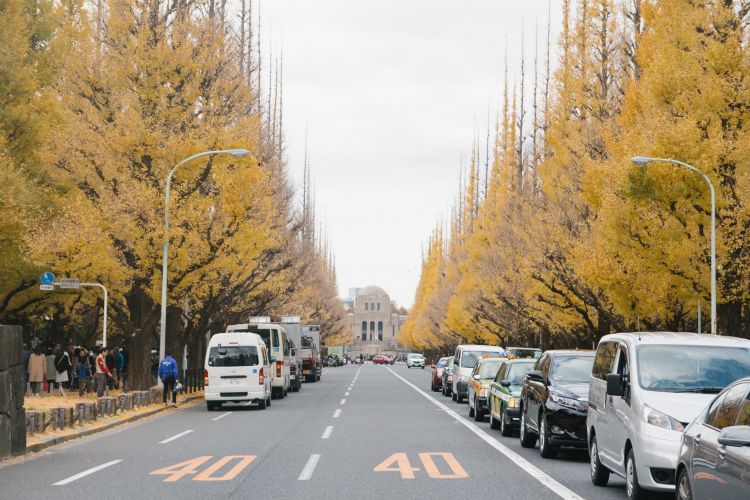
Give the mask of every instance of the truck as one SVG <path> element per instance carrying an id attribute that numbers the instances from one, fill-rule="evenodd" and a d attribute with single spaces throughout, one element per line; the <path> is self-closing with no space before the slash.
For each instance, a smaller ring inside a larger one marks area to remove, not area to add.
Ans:
<path id="1" fill-rule="evenodd" d="M 300 317 L 296 316 L 282 316 L 281 321 L 287 332 L 287 339 L 290 345 L 291 360 L 290 363 L 291 391 L 297 392 L 301 389 L 303 374 L 301 350 L 301 330 Z"/>
<path id="2" fill-rule="evenodd" d="M 321 379 L 322 366 L 322 362 L 319 349 L 320 343 L 320 325 L 301 325 L 301 332 L 300 347 L 299 351 L 302 362 L 302 373 L 306 382 L 315 382 Z"/>

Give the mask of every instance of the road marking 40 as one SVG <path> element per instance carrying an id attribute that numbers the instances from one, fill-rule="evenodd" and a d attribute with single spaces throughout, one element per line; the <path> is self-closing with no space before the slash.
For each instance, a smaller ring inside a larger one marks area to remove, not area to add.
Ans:
<path id="1" fill-rule="evenodd" d="M 197 469 L 214 457 L 210 456 L 202 456 L 186 461 L 153 471 L 149 475 L 164 475 L 168 476 L 163 482 L 175 482 L 188 475 L 196 474 L 191 478 L 195 481 L 225 481 L 233 479 L 251 463 L 255 460 L 256 456 L 250 455 L 234 455 L 223 457 L 199 473 Z M 220 476 L 215 475 L 224 467 L 237 459 L 237 463 L 230 469 Z"/>
<path id="2" fill-rule="evenodd" d="M 419 457 L 423 465 L 425 473 L 432 479 L 458 479 L 470 477 L 469 475 L 454 456 L 451 452 L 430 452 L 428 453 L 419 453 Z M 406 453 L 394 453 L 374 468 L 374 472 L 397 472 L 401 475 L 402 479 L 415 479 L 415 473 L 421 470 L 412 466 Z M 447 464 L 450 469 L 450 473 L 441 473 L 435 461 L 436 456 L 440 458 Z"/>

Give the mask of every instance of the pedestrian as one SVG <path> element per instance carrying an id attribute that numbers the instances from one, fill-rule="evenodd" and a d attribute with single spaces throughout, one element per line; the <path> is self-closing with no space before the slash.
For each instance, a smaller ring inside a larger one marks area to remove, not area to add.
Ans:
<path id="1" fill-rule="evenodd" d="M 87 354 L 85 349 L 81 349 L 76 367 L 76 376 L 78 383 L 79 393 L 79 397 L 83 396 L 89 382 L 91 373 Z"/>
<path id="2" fill-rule="evenodd" d="M 179 372 L 176 360 L 168 353 L 167 353 L 164 359 L 161 360 L 158 370 L 158 375 L 162 382 L 163 386 L 163 404 L 167 407 L 167 394 L 171 391 L 172 396 L 172 406 L 176 408 L 176 397 L 175 386 Z"/>
<path id="3" fill-rule="evenodd" d="M 46 378 L 45 369 L 46 371 L 46 358 L 39 346 L 35 346 L 29 360 L 29 378 L 31 387 L 32 395 L 39 397 L 41 392 L 42 384 Z"/>
<path id="4" fill-rule="evenodd" d="M 124 385 L 124 364 L 125 360 L 122 348 L 116 350 L 116 356 L 115 354 L 116 363 L 118 386 L 122 382 Z"/>
<path id="5" fill-rule="evenodd" d="M 96 358 L 96 372 L 95 372 L 97 392 L 97 397 L 102 397 L 107 391 L 107 382 L 112 376 L 106 364 L 107 348 L 101 348 L 97 357 Z"/>
<path id="6" fill-rule="evenodd" d="M 96 379 L 95 381 L 96 365 L 96 353 L 92 350 L 87 350 L 88 356 L 89 367 L 91 376 L 87 385 L 87 392 L 93 392 L 95 389 Z"/>
<path id="7" fill-rule="evenodd" d="M 69 355 L 66 349 L 60 349 L 55 358 L 55 369 L 56 367 L 55 381 L 62 397 L 67 397 L 63 388 L 63 384 L 69 381 L 68 371 L 71 365 Z"/>
<path id="8" fill-rule="evenodd" d="M 46 365 L 45 370 L 46 380 L 48 384 L 47 391 L 50 395 L 53 391 L 54 387 L 54 383 L 56 371 L 55 366 L 55 354 L 52 348 L 48 347 L 46 351 Z"/>
<path id="9" fill-rule="evenodd" d="M 23 343 L 23 370 L 24 390 L 24 394 L 27 394 L 29 391 L 29 363 L 31 352 L 27 343 Z"/>
<path id="10" fill-rule="evenodd" d="M 113 348 L 107 348 L 105 359 L 105 361 L 108 370 L 111 375 L 107 380 L 108 384 L 108 388 L 111 390 L 116 387 L 116 360 Z"/>

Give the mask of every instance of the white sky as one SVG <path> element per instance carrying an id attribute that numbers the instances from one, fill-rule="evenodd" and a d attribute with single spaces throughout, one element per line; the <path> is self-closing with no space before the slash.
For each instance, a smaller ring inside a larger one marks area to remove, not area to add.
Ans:
<path id="1" fill-rule="evenodd" d="M 263 42 L 278 58 L 283 47 L 284 123 L 290 169 L 297 185 L 301 187 L 305 130 L 309 128 L 309 153 L 319 218 L 325 224 L 336 258 L 340 295 L 346 296 L 350 287 L 376 285 L 385 289 L 400 305 L 411 306 L 420 272 L 421 250 L 437 220 L 446 215 L 458 188 L 460 161 L 469 155 L 476 131 L 484 143 L 488 108 L 493 120 L 500 103 L 506 35 L 509 51 L 511 78 L 520 79 L 521 25 L 525 26 L 528 76 L 532 74 L 535 22 L 539 29 L 541 70 L 546 32 L 548 0 L 261 0 Z M 560 0 L 551 0 L 553 57 L 560 23 Z"/>

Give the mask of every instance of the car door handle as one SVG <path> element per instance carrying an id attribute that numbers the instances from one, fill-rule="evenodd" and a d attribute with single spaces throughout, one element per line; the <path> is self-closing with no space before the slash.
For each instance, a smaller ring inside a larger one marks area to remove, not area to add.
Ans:
<path id="1" fill-rule="evenodd" d="M 698 434 L 693 438 L 695 444 L 698 445 L 701 443 L 701 436 L 702 435 Z"/>
<path id="2" fill-rule="evenodd" d="M 723 446 L 719 448 L 718 449 L 717 451 L 720 458 L 725 458 L 727 452 L 726 447 Z"/>

